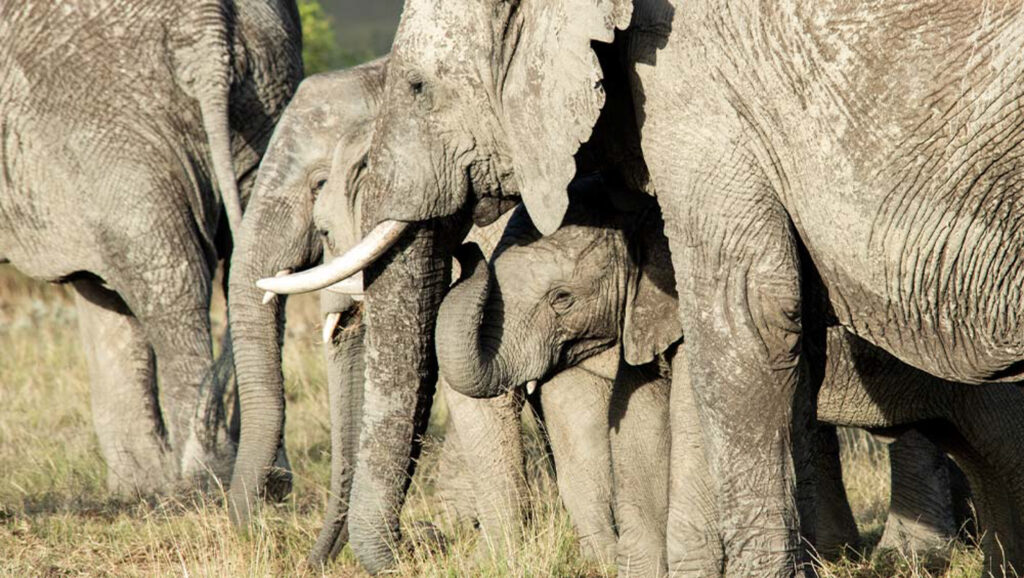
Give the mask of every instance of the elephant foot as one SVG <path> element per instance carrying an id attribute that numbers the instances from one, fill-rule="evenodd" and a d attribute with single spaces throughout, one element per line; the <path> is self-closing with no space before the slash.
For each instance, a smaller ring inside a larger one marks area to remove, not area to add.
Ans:
<path id="1" fill-rule="evenodd" d="M 121 499 L 134 499 L 140 497 L 158 496 L 172 492 L 177 488 L 179 481 L 175 464 L 170 459 L 163 459 L 165 463 L 157 465 L 152 464 L 152 460 L 147 460 L 148 466 L 132 468 L 128 470 L 115 468 L 108 466 L 107 481 L 107 488 L 111 495 Z"/>
<path id="2" fill-rule="evenodd" d="M 419 521 L 413 523 L 405 532 L 406 543 L 408 550 L 432 557 L 443 555 L 449 549 L 450 543 L 447 537 L 433 523 L 426 521 Z"/>
<path id="3" fill-rule="evenodd" d="M 278 448 L 278 450 L 274 465 L 267 474 L 266 483 L 266 500 L 276 503 L 284 501 L 291 492 L 293 485 L 293 476 L 288 458 L 283 446 Z"/>
<path id="4" fill-rule="evenodd" d="M 901 561 L 912 560 L 922 567 L 932 572 L 942 573 L 949 566 L 954 542 L 947 534 L 935 531 L 930 526 L 911 520 L 902 520 L 888 523 L 873 556 L 876 560 L 888 563 L 897 563 Z"/>
<path id="5" fill-rule="evenodd" d="M 223 488 L 230 480 L 237 450 L 236 446 L 230 439 L 225 428 L 220 426 L 214 439 L 204 443 L 194 430 L 183 447 L 181 454 L 181 465 L 182 479 L 188 487 L 206 491 Z"/>

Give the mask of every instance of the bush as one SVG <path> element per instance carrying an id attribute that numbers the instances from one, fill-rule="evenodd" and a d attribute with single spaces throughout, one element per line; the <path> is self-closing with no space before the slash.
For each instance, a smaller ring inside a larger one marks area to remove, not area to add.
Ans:
<path id="1" fill-rule="evenodd" d="M 303 36 L 303 58 L 306 75 L 310 75 L 325 71 L 348 67 L 368 60 L 374 56 L 369 48 L 353 50 L 343 50 L 339 48 L 331 16 L 326 13 L 318 0 L 298 0 Z"/>

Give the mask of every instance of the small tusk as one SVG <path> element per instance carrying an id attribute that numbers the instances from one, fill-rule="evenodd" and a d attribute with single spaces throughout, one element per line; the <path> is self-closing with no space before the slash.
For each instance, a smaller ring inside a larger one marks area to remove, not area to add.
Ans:
<path id="1" fill-rule="evenodd" d="M 529 380 L 526 385 L 526 391 L 528 395 L 532 395 L 536 391 L 538 384 L 538 380 Z"/>
<path id="2" fill-rule="evenodd" d="M 264 295 L 262 300 L 262 304 L 265 305 L 269 304 L 277 295 L 277 294 L 271 291 L 267 291 Z M 292 269 L 284 269 L 275 274 L 275 277 L 282 277 L 288 275 L 292 273 Z"/>
<path id="3" fill-rule="evenodd" d="M 354 296 L 361 296 L 364 294 L 363 273 L 359 272 L 351 276 L 327 287 L 326 290 L 335 293 L 344 294 Z"/>
<path id="4" fill-rule="evenodd" d="M 332 312 L 325 316 L 322 336 L 324 343 L 330 343 L 341 319 L 341 312 Z"/>
<path id="5" fill-rule="evenodd" d="M 351 298 L 356 302 L 363 302 L 364 300 L 364 295 L 351 295 Z"/>

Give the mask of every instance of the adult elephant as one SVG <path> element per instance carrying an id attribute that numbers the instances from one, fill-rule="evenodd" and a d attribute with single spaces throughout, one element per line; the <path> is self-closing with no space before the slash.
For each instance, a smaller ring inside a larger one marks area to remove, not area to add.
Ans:
<path id="1" fill-rule="evenodd" d="M 0 255 L 34 278 L 74 284 L 80 324 L 91 376 L 93 420 L 108 470 L 108 487 L 119 493 L 166 491 L 186 480 L 229 473 L 235 450 L 224 429 L 221 388 L 204 382 L 212 363 L 209 306 L 213 270 L 231 248 L 229 228 L 237 230 L 243 201 L 273 125 L 302 75 L 298 13 L 292 0 L 169 2 L 154 0 L 131 3 L 100 0 L 85 3 L 5 2 L 0 9 L 0 34 L 5 42 L 0 62 Z"/>
<path id="2" fill-rule="evenodd" d="M 234 345 L 241 414 L 241 438 L 229 495 L 229 512 L 236 525 L 247 526 L 257 500 L 265 495 L 279 499 L 291 490 L 291 476 L 283 442 L 285 412 L 281 355 L 284 303 L 256 289 L 255 281 L 263 276 L 307 268 L 320 262 L 322 255 L 343 251 L 358 241 L 358 223 L 362 204 L 357 185 L 362 178 L 374 120 L 382 95 L 387 58 L 345 70 L 320 74 L 304 79 L 276 126 L 259 172 L 232 258 L 229 319 Z M 444 447 L 445 461 L 458 464 L 444 480 L 472 495 L 454 495 L 459 510 L 478 520 L 486 537 L 498 544 L 513 538 L 522 521 L 521 501 L 525 491 L 522 455 L 498 450 L 519 443 L 519 401 L 512 395 L 494 401 L 473 399 L 448 390 L 450 415 L 462 422 L 461 431 L 472 443 L 466 452 L 475 463 L 486 459 L 494 466 L 470 481 L 460 469 L 462 449 L 452 429 Z M 360 310 L 352 296 L 324 292 L 321 299 L 330 401 L 332 462 L 327 521 L 308 559 L 313 565 L 324 564 L 346 544 L 350 491 L 361 420 L 363 389 L 363 327 Z M 490 230 L 472 230 L 469 237 L 487 248 L 494 246 L 502 231 L 503 221 Z M 331 169 L 338 178 L 326 179 Z"/>
<path id="3" fill-rule="evenodd" d="M 677 308 L 668 244 L 658 208 L 652 201 L 628 211 L 613 211 L 597 202 L 594 191 L 577 190 L 563 227 L 545 238 L 537 231 L 523 209 L 516 209 L 490 262 L 470 246 L 458 253 L 464 275 L 443 300 L 437 325 L 437 348 L 441 374 L 453 388 L 471 393 L 514 390 L 526 382 L 556 374 L 556 380 L 539 386 L 544 395 L 557 395 L 566 368 L 603 365 L 615 386 L 604 424 L 611 430 L 620 574 L 662 574 L 666 504 L 650 481 L 667 472 L 667 461 L 644 449 L 667 443 L 667 428 L 657 420 L 657 403 L 651 404 L 649 388 L 657 388 L 678 348 L 685 350 L 677 318 L 669 314 Z M 809 480 L 818 505 L 815 536 L 807 536 L 821 557 L 833 558 L 860 541 L 843 485 L 834 425 L 861 427 L 898 439 L 891 445 L 892 499 L 885 531 L 876 552 L 894 548 L 922 560 L 945 556 L 957 529 L 947 460 L 934 444 L 939 444 L 965 467 L 982 517 L 984 546 L 990 553 L 1001 548 L 1014 560 L 1024 538 L 1009 512 L 1024 506 L 1024 479 L 1018 468 L 1024 457 L 1015 440 L 1024 433 L 1024 394 L 1011 385 L 980 387 L 944 382 L 907 367 L 836 327 L 829 329 L 829 358 L 818 408 L 820 442 L 811 446 L 816 465 Z M 672 432 L 672 451 L 690 464 L 683 476 L 673 476 L 673 483 L 699 488 L 709 483 L 700 456 L 685 451 L 703 444 L 697 428 Z M 565 414 L 575 407 L 577 429 L 589 423 L 592 401 L 577 388 L 560 408 Z M 714 506 L 705 500 L 705 528 L 718 523 Z M 638 418 L 647 432 L 627 439 Z M 588 367 L 593 376 L 602 370 Z"/>
<path id="4" fill-rule="evenodd" d="M 795 472 L 806 465 L 803 430 L 810 421 L 815 376 L 826 344 L 819 326 L 832 321 L 907 364 L 936 377 L 971 384 L 1017 381 L 1024 366 L 1020 286 L 1024 271 L 1014 257 L 1024 248 L 1024 234 L 1013 209 L 1024 200 L 1015 180 L 1020 126 L 1021 17 L 1015 6 L 929 3 L 861 5 L 797 0 L 781 3 L 653 0 L 436 2 L 408 0 L 396 36 L 381 119 L 371 147 L 367 178 L 373 210 L 364 214 L 365 239 L 354 252 L 306 276 L 264 282 L 264 287 L 282 292 L 315 289 L 367 268 L 369 375 L 367 406 L 374 414 L 363 433 L 354 492 L 372 496 L 359 529 L 369 544 L 356 553 L 373 570 L 391 561 L 382 537 L 395 532 L 410 463 L 407 448 L 435 375 L 430 336 L 447 273 L 452 234 L 472 216 L 486 222 L 520 196 L 542 233 L 556 231 L 567 207 L 567 185 L 590 154 L 577 154 L 584 140 L 603 163 L 617 163 L 631 183 L 659 193 L 676 268 L 689 371 L 714 482 L 709 490 L 722 518 L 715 541 L 724 547 L 720 571 L 736 575 L 790 575 L 803 571 Z M 668 528 L 669 562 L 672 571 L 696 570 L 692 547 L 708 538 L 685 522 L 685 505 L 697 498 L 673 488 Z M 818 283 L 825 307 L 805 301 L 804 288 Z M 399 339 L 382 330 L 406 327 Z M 673 424 L 682 429 L 682 412 L 673 412 Z"/>

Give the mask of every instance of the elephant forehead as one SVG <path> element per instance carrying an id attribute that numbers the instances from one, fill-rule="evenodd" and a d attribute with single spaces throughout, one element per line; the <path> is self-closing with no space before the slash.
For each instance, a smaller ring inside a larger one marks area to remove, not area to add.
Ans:
<path id="1" fill-rule="evenodd" d="M 534 296 L 542 296 L 552 286 L 565 282 L 572 277 L 575 267 L 575 261 L 572 254 L 548 246 L 532 245 L 528 247 L 513 247 L 502 253 L 500 257 L 494 261 L 493 267 L 498 283 L 505 288 L 512 287 L 519 291 L 531 292 Z"/>

